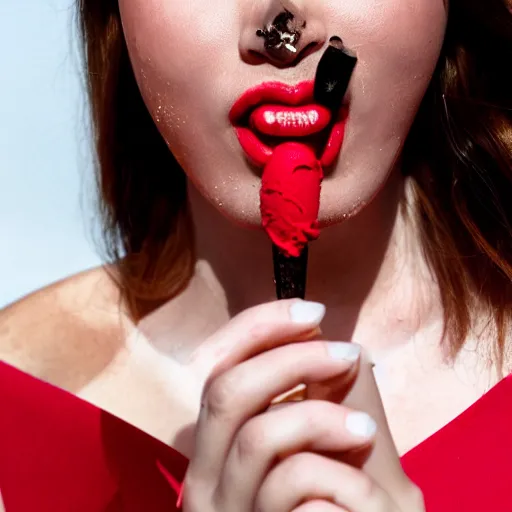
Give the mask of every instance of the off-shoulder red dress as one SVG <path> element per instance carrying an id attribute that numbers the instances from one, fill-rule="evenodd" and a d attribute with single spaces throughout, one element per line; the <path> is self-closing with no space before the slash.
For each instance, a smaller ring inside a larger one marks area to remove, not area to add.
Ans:
<path id="1" fill-rule="evenodd" d="M 181 454 L 143 432 L 102 410 L 74 396 L 0 362 L 0 487 L 7 512 L 171 512 L 176 509 L 177 498 L 188 462 Z M 402 462 L 407 474 L 423 489 L 428 512 L 512 512 L 512 376 L 503 380 L 460 416 L 404 456 Z"/>

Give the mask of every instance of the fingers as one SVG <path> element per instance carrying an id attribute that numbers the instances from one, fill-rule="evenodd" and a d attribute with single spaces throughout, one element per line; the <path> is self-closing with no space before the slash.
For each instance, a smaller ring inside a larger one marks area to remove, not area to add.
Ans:
<path id="1" fill-rule="evenodd" d="M 266 409 L 273 398 L 300 383 L 307 383 L 331 378 L 335 375 L 347 375 L 347 391 L 356 374 L 355 364 L 359 353 L 359 346 L 350 343 L 304 342 L 276 348 L 254 357 L 225 372 L 214 380 L 205 392 L 202 409 L 197 423 L 195 460 L 200 461 L 200 467 L 192 465 L 190 471 L 196 471 L 197 477 L 204 478 L 219 474 L 223 466 L 234 437 L 239 428 L 253 416 Z"/>
<path id="2" fill-rule="evenodd" d="M 357 378 L 348 395 L 343 396 L 343 404 L 348 407 L 365 411 L 376 421 L 379 426 L 373 451 L 364 466 L 364 471 L 377 481 L 379 485 L 395 495 L 400 495 L 403 488 L 408 487 L 410 483 L 402 468 L 398 454 L 390 432 L 385 412 L 379 391 L 375 381 L 372 367 L 363 351 L 360 362 Z"/>
<path id="3" fill-rule="evenodd" d="M 348 512 L 391 512 L 398 509 L 387 493 L 362 471 L 345 464 L 337 462 L 313 453 L 302 452 L 285 459 L 271 471 L 261 486 L 255 502 L 255 509 L 264 512 L 280 512 L 297 508 L 304 502 L 308 500 L 323 500 L 330 501 L 335 505 Z"/>
<path id="4" fill-rule="evenodd" d="M 376 429 L 376 425 L 371 418 L 338 405 L 321 401 L 304 401 L 257 416 L 245 424 L 238 433 L 229 453 L 219 485 L 218 491 L 223 503 L 231 501 L 235 509 L 237 504 L 252 503 L 259 487 L 274 462 L 300 451 L 329 452 L 339 453 L 354 450 L 361 452 L 363 448 L 369 453 Z M 237 480 L 236 488 L 231 484 Z"/>
<path id="5" fill-rule="evenodd" d="M 308 335 L 318 332 L 320 323 L 325 315 L 325 308 L 322 304 L 294 299 L 272 302 L 254 307 L 242 312 L 202 344 L 198 350 L 192 354 L 190 364 L 197 373 L 208 376 L 210 381 L 226 369 L 248 358 L 271 348 L 302 339 L 308 339 Z"/>
<path id="6" fill-rule="evenodd" d="M 374 378 L 372 365 L 367 355 L 362 351 L 358 366 L 357 378 L 353 384 L 348 395 L 344 391 L 340 394 L 335 386 L 330 383 L 314 384 L 307 387 L 308 398 L 341 402 L 348 407 L 366 412 L 376 421 L 379 426 L 374 447 L 370 457 L 365 462 L 364 470 L 384 488 L 393 492 L 400 493 L 402 486 L 407 486 L 409 482 L 402 469 L 397 451 L 391 435 L 381 397 Z"/>

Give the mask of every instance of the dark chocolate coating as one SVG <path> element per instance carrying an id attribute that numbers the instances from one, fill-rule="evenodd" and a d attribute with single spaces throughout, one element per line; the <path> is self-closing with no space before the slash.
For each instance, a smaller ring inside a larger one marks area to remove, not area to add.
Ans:
<path id="1" fill-rule="evenodd" d="M 298 257 L 289 257 L 283 254 L 277 246 L 273 244 L 273 253 L 274 273 L 276 289 L 276 294 L 278 299 L 305 298 L 307 273 L 308 247 L 306 246 Z"/>
<path id="2" fill-rule="evenodd" d="M 344 47 L 340 37 L 334 36 L 331 43 L 325 51 L 321 58 L 316 71 L 314 94 L 315 101 L 333 111 L 337 111 L 341 107 L 343 99 L 347 89 L 354 69 L 358 59 L 348 50 Z"/>
<path id="3" fill-rule="evenodd" d="M 277 15 L 273 21 L 263 29 L 258 29 L 256 33 L 257 37 L 263 37 L 265 41 L 264 44 L 266 50 L 277 58 L 282 57 L 283 51 L 288 51 L 285 46 L 285 43 L 294 47 L 299 43 L 302 33 L 302 29 L 306 28 L 306 22 L 298 20 L 294 14 L 286 9 Z"/>

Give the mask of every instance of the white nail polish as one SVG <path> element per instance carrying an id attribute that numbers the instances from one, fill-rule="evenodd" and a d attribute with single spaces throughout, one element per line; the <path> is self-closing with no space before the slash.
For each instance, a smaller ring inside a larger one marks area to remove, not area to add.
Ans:
<path id="1" fill-rule="evenodd" d="M 367 438 L 373 437 L 375 435 L 377 428 L 375 421 L 367 414 L 362 412 L 350 412 L 347 416 L 345 422 L 345 426 L 350 433 L 357 436 Z"/>
<path id="2" fill-rule="evenodd" d="M 326 308 L 323 304 L 319 303 L 299 300 L 293 303 L 290 308 L 290 315 L 292 322 L 300 324 L 307 324 L 318 325 L 325 315 Z"/>
<path id="3" fill-rule="evenodd" d="M 335 360 L 355 361 L 359 358 L 361 351 L 360 346 L 353 343 L 345 342 L 327 342 L 327 350 L 330 357 Z"/>

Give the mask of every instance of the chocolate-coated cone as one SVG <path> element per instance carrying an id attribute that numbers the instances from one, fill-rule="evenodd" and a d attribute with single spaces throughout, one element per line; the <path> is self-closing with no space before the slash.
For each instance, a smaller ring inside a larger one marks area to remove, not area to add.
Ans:
<path id="1" fill-rule="evenodd" d="M 305 298 L 307 274 L 308 248 L 306 245 L 298 257 L 287 257 L 277 246 L 273 244 L 273 252 L 274 274 L 276 289 L 276 294 L 278 299 Z"/>

